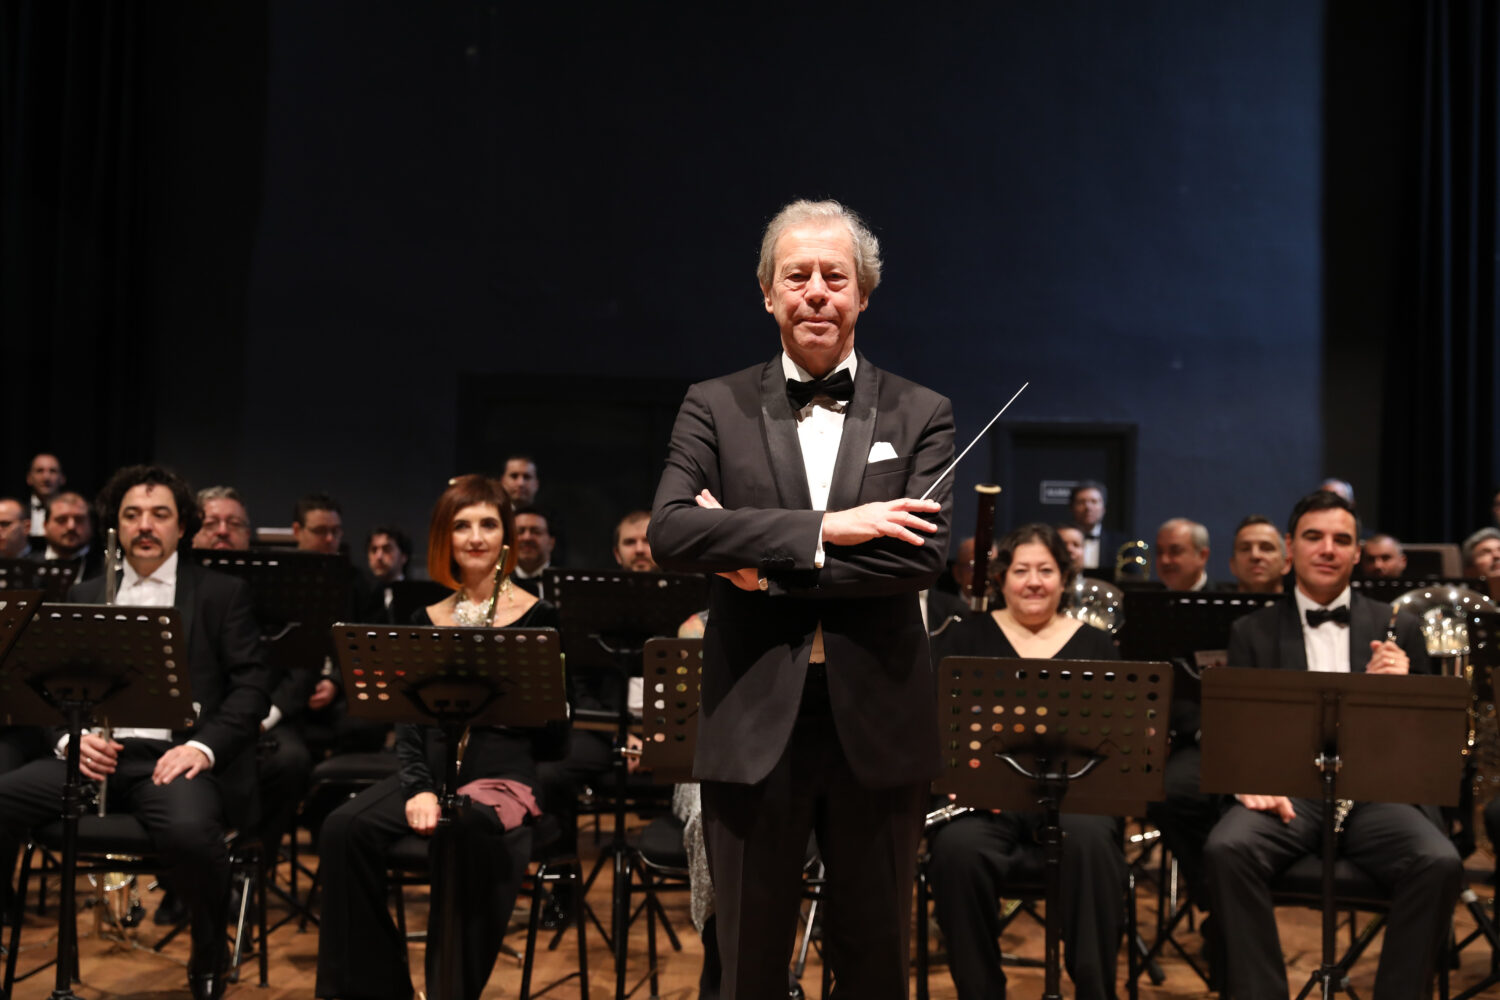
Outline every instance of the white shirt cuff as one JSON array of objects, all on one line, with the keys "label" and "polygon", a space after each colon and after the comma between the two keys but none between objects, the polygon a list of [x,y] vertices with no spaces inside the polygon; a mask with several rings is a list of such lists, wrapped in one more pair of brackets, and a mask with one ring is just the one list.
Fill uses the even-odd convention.
[{"label": "white shirt cuff", "polygon": [[261,731],[264,732],[271,730],[281,721],[283,714],[279,707],[272,705],[261,724]]},{"label": "white shirt cuff", "polygon": [[823,539],[823,528],[821,520],[820,522],[819,533],[813,561],[815,568],[820,569],[824,567],[825,557]]},{"label": "white shirt cuff", "polygon": [[199,750],[207,757],[210,771],[216,766],[216,759],[212,750],[206,745],[201,742],[194,740],[188,740],[185,745]]}]

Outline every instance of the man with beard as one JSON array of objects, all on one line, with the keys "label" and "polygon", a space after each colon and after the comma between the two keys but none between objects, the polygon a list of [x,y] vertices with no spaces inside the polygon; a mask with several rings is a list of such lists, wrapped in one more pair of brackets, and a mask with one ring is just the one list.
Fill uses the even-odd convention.
[{"label": "man with beard", "polygon": [[[256,732],[268,706],[269,670],[263,665],[247,585],[179,558],[179,544],[197,530],[196,498],[182,479],[158,466],[134,466],[119,470],[101,494],[98,508],[117,523],[124,560],[117,597],[121,605],[177,608],[180,613],[193,697],[200,709],[195,727],[185,731],[116,728],[110,739],[90,730],[80,738],[81,768],[85,779],[107,782],[110,811],[132,813],[144,825],[193,915],[189,984],[195,999],[222,996],[229,873],[224,831],[254,821]],[[67,737],[62,738],[53,758],[34,761],[0,777],[0,822],[12,836],[61,815]],[[100,577],[73,588],[69,598],[82,603],[101,603],[106,582]]]},{"label": "man with beard", "polygon": [[613,554],[618,566],[632,572],[658,572],[659,568],[653,559],[647,533],[651,512],[644,510],[637,510],[625,515],[617,525],[614,532]]},{"label": "man with beard", "polygon": [[197,499],[202,519],[200,528],[193,540],[193,548],[219,550],[248,550],[251,546],[252,530],[247,508],[241,496],[233,487],[219,485],[198,490]]},{"label": "man with beard", "polygon": [[102,570],[102,547],[92,546],[94,530],[91,511],[87,502],[81,495],[73,492],[61,492],[51,498],[47,504],[43,533],[46,544],[40,555],[43,559],[75,562],[76,568],[72,582],[77,583],[95,576]]},{"label": "man with beard", "polygon": [[1405,574],[1407,566],[1407,558],[1399,541],[1392,535],[1381,533],[1370,537],[1363,545],[1359,568],[1362,576],[1371,579],[1399,579]]}]

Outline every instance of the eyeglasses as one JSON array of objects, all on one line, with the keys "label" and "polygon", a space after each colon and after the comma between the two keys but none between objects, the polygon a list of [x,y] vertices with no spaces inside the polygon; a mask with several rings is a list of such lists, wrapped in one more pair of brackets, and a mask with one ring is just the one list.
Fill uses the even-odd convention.
[{"label": "eyeglasses", "polygon": [[228,518],[214,518],[204,519],[203,528],[211,532],[216,532],[223,529],[242,531],[248,529],[249,523],[246,519],[234,517]]}]

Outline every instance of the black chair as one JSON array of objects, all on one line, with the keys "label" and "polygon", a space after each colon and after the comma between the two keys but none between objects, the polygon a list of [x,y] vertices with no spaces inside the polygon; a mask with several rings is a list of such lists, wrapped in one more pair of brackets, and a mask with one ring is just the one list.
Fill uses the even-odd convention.
[{"label": "black chair", "polygon": [[[531,865],[521,892],[529,892],[530,903],[527,936],[519,995],[522,1000],[543,995],[575,976],[579,979],[580,1000],[588,1000],[588,981],[586,927],[581,915],[581,867],[576,857],[553,855],[549,848],[558,839],[555,826],[548,826],[549,818],[544,816],[533,829]],[[578,969],[533,992],[531,984],[541,914],[548,889],[565,884],[572,885],[572,922],[576,926]],[[402,940],[414,938],[407,930],[404,895],[405,887],[427,884],[430,878],[429,838],[409,833],[396,840],[386,855],[394,897],[395,922]]]},{"label": "black chair", "polygon": [[[137,876],[150,875],[165,867],[143,826],[130,814],[118,814],[101,817],[86,815],[80,818],[78,838],[78,874],[126,873]],[[269,986],[265,912],[266,854],[263,845],[257,836],[232,834],[228,841],[232,878],[240,881],[242,900],[232,941],[231,966],[226,975],[229,981],[238,981],[239,967],[248,956],[245,949],[248,934],[258,966],[260,987]],[[21,916],[33,868],[33,856],[62,850],[63,824],[59,819],[35,830],[23,851],[20,876],[12,912],[10,943],[4,982],[4,996],[12,996],[14,984],[54,965],[55,958],[18,976],[16,970],[21,928]],[[151,947],[158,952],[180,929],[175,928]],[[247,926],[252,909],[257,915],[258,926],[252,929]]]},{"label": "black chair", "polygon": [[[1342,974],[1342,983],[1346,991],[1350,970],[1383,928],[1389,910],[1390,896],[1378,883],[1350,861],[1340,857],[1334,867],[1334,900],[1339,911],[1348,911],[1349,947],[1336,963]],[[1302,906],[1322,910],[1322,861],[1319,855],[1308,853],[1270,881],[1272,902],[1278,906]],[[1438,963],[1438,993],[1440,1000],[1449,1000],[1449,971],[1446,959]],[[1356,919],[1359,912],[1371,913],[1370,919],[1361,927]]]},{"label": "black chair", "polygon": [[[370,786],[399,771],[399,760],[393,752],[382,752],[338,754],[321,761],[313,767],[308,788],[299,813],[299,824],[309,829],[316,854],[317,837],[322,822],[332,811]],[[289,845],[291,868],[289,883],[291,895],[296,898],[299,873],[308,876],[310,883],[307,895],[300,905],[301,911],[299,930],[306,930],[308,922],[317,923],[314,906],[320,882],[317,872],[309,869],[298,860],[296,830],[294,826]]]}]

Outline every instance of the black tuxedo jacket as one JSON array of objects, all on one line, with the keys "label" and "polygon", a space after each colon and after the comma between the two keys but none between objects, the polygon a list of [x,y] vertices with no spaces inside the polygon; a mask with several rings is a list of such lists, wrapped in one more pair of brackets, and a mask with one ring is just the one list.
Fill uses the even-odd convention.
[{"label": "black tuxedo jacket", "polygon": [[[1232,627],[1227,656],[1228,666],[1307,670],[1306,650],[1294,595],[1288,594],[1286,600],[1240,618]],[[1370,662],[1370,641],[1384,641],[1391,614],[1390,605],[1353,592],[1351,596],[1349,636],[1351,673],[1363,673]],[[1411,674],[1431,674],[1432,668],[1417,618],[1403,610],[1396,619],[1397,643],[1409,657]]]},{"label": "black tuxedo jacket", "polygon": [[[268,710],[272,671],[264,665],[247,585],[239,579],[205,569],[180,556],[174,606],[178,610],[186,639],[193,700],[200,706],[197,726],[173,733],[176,745],[193,739],[209,747],[215,755],[214,773],[223,785],[226,814],[233,823],[245,823],[251,815],[256,787],[254,750],[261,722]],[[101,576],[73,587],[68,596],[75,603],[99,603],[103,602],[104,580]]]},{"label": "black tuxedo jacket", "polygon": [[[826,545],[823,568],[813,566],[824,512],[813,510],[793,411],[779,355],[770,362],[690,387],[677,417],[649,528],[653,554],[665,570],[715,572],[754,567],[767,579],[767,589],[749,593],[713,576],[705,636],[695,777],[710,780],[755,784],[767,775],[787,745],[798,710],[816,627],[822,622],[831,705],[838,736],[856,777],[867,787],[886,787],[926,780],[937,773],[939,763],[934,675],[917,595],[945,570],[951,510],[949,478],[932,495],[944,508],[931,518],[939,528],[920,547],[886,537],[858,546]],[[921,496],[953,457],[953,415],[947,398],[875,367],[860,354],[852,399],[847,406],[828,502],[830,512],[872,501]],[[693,498],[706,487],[725,509],[701,509]],[[876,442],[888,442],[897,457],[868,462]]]}]

